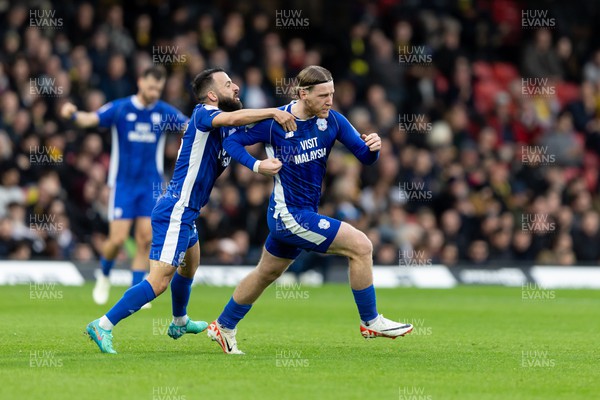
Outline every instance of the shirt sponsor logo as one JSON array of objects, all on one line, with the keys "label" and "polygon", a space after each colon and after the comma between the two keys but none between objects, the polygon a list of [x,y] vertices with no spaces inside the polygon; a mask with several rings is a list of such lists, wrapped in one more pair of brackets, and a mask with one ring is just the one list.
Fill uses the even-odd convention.
[{"label": "shirt sponsor logo", "polygon": [[132,142],[153,143],[157,141],[156,134],[151,130],[152,126],[148,123],[135,123],[135,130],[129,131],[128,136],[128,140]]},{"label": "shirt sponsor logo", "polygon": [[153,133],[143,132],[130,131],[128,134],[128,140],[132,142],[152,143],[156,142],[156,137]]}]

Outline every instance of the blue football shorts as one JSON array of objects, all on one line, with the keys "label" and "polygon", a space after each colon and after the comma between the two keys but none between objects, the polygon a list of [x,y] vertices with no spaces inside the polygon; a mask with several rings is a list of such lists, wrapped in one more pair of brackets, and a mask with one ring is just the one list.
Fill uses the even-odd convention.
[{"label": "blue football shorts", "polygon": [[151,184],[135,184],[124,182],[116,182],[111,189],[108,208],[108,215],[110,221],[122,219],[134,219],[140,217],[151,217],[152,212],[156,202],[156,196]]},{"label": "blue football shorts", "polygon": [[198,233],[196,228],[195,221],[199,215],[199,211],[178,204],[179,198],[168,192],[159,198],[151,214],[152,232],[152,241],[150,253],[150,259],[164,262],[177,267],[183,262],[187,250],[198,242]]},{"label": "blue football shorts", "polygon": [[294,259],[300,254],[303,249],[309,251],[314,251],[325,254],[335,238],[341,225],[341,221],[310,211],[300,211],[283,214],[279,214],[276,219],[273,213],[269,212],[267,217],[270,233],[267,238],[265,245],[266,250],[273,255],[277,257],[289,259]]}]

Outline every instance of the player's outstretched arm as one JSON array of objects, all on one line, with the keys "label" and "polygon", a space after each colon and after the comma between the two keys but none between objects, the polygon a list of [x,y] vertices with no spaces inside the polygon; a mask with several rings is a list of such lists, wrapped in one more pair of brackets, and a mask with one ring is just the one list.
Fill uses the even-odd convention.
[{"label": "player's outstretched arm", "polygon": [[60,113],[61,117],[65,119],[72,120],[76,126],[83,128],[95,127],[99,125],[100,120],[96,112],[88,112],[78,111],[77,107],[73,104],[67,101],[61,108]]},{"label": "player's outstretched arm", "polygon": [[269,108],[265,109],[251,109],[239,110],[232,112],[223,112],[216,116],[212,121],[213,127],[230,126],[240,126],[255,123],[267,119],[272,118],[282,126],[286,132],[293,131],[297,129],[294,116],[288,112],[274,108]]},{"label": "player's outstretched arm", "polygon": [[223,147],[231,157],[253,171],[268,176],[274,176],[281,168],[282,164],[280,160],[276,159],[268,159],[260,161],[249,154],[245,147],[251,145],[258,143],[270,143],[271,128],[274,121],[262,121],[254,126],[233,134],[226,138],[223,143]]}]

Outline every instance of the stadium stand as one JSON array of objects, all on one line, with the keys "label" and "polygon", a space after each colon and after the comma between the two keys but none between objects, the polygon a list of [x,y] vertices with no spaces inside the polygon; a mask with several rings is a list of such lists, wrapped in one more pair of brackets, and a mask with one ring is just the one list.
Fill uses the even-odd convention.
[{"label": "stadium stand", "polygon": [[[75,2],[44,1],[39,9],[54,10],[54,15],[34,14],[26,3],[0,1],[1,38],[0,69],[0,259],[96,260],[107,229],[108,188],[106,184],[111,136],[104,130],[81,131],[57,116],[62,103],[72,100],[80,109],[93,110],[114,99],[135,93],[136,74],[152,63],[161,63],[170,71],[163,98],[189,115],[195,104],[189,83],[204,67],[224,67],[240,87],[242,100],[248,108],[284,105],[291,99],[294,77],[305,65],[320,64],[332,71],[336,84],[335,106],[362,132],[378,131],[385,143],[378,164],[363,168],[340,147],[332,153],[321,203],[323,213],[348,221],[368,234],[374,245],[375,265],[397,265],[400,258],[410,255],[448,265],[496,265],[500,263],[597,264],[600,260],[600,228],[598,171],[600,148],[600,4],[592,2],[571,9],[567,4],[553,4],[554,26],[522,30],[522,3],[513,0],[448,2],[383,1],[371,2],[315,1],[297,9],[301,24],[310,24],[311,29],[280,26],[294,16],[278,16],[260,6],[262,2],[234,1],[187,4],[163,1],[137,3],[109,1]],[[264,219],[272,182],[236,164],[220,179],[198,221],[203,262],[231,265],[256,263],[268,231]],[[172,170],[179,146],[178,135],[171,135],[166,146],[165,167]],[[308,254],[302,263],[308,265],[331,262]],[[268,10],[285,9],[285,2],[271,1]],[[335,27],[321,18],[336,15]],[[125,249],[121,262],[129,257]]]}]

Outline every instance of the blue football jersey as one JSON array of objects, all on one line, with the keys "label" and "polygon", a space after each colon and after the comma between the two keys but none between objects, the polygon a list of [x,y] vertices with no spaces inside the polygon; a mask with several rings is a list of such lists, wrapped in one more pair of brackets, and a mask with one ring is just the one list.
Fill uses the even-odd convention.
[{"label": "blue football jersey", "polygon": [[[244,146],[260,143],[264,143],[267,154],[270,158],[278,158],[283,164],[281,169],[274,177],[274,188],[270,200],[270,207],[276,216],[306,210],[317,212],[322,188],[322,183],[326,170],[327,159],[336,140],[345,145],[362,163],[373,164],[378,158],[379,152],[371,152],[356,130],[343,115],[331,109],[327,118],[314,117],[307,120],[296,120],[297,130],[293,132],[285,132],[281,126],[271,118],[249,126],[224,140],[224,149],[235,159],[252,170],[256,160],[245,150]],[[279,108],[288,112],[294,102]]]},{"label": "blue football jersey", "polygon": [[223,148],[222,143],[224,138],[236,131],[238,129],[233,127],[214,128],[211,121],[222,111],[214,106],[199,104],[194,109],[190,122],[184,135],[177,159],[173,177],[167,189],[170,194],[180,199],[178,203],[183,206],[198,210],[208,202],[209,196],[216,180],[230,163],[231,158]]},{"label": "blue football jersey", "polygon": [[145,108],[134,95],[107,103],[98,110],[99,126],[111,129],[112,138],[110,167],[108,180],[109,186],[114,187],[116,182],[132,185],[149,185],[152,189],[152,184],[163,181],[164,150],[166,137],[165,132],[181,132],[189,119],[174,107],[160,100]]}]

